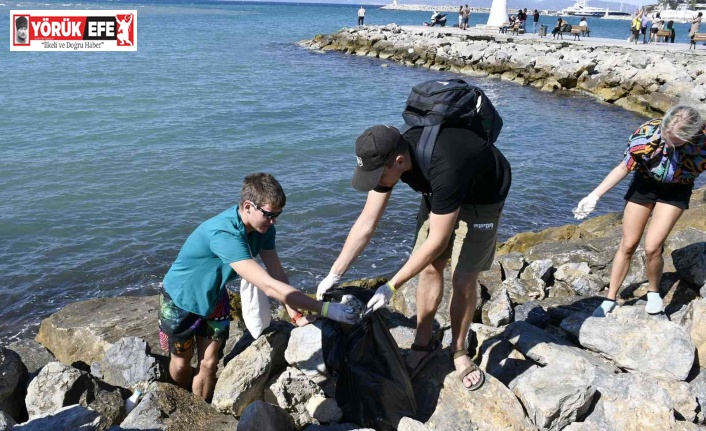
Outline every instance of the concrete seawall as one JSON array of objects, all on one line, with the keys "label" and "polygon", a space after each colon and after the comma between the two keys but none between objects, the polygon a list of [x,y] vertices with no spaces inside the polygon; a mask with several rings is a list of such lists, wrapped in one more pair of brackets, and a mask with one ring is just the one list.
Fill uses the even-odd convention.
[{"label": "concrete seawall", "polygon": [[593,38],[583,38],[577,42],[567,33],[564,40],[553,40],[549,37],[540,38],[532,34],[513,36],[486,30],[472,29],[466,32],[455,28],[402,27],[392,24],[384,26],[363,26],[343,29],[332,35],[317,35],[313,39],[302,41],[301,45],[315,50],[336,51],[396,61],[406,65],[451,71],[469,75],[487,75],[549,91],[570,90],[588,93],[607,103],[613,103],[626,109],[648,115],[661,114],[677,103],[685,103],[699,108],[706,114],[706,49],[699,45],[696,50],[689,50],[687,44],[666,44],[633,45],[621,40]]}]

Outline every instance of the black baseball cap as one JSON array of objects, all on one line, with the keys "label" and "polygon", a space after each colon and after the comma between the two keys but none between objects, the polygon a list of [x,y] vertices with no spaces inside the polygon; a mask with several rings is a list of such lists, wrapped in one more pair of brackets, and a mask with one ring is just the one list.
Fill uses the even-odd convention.
[{"label": "black baseball cap", "polygon": [[356,190],[367,192],[374,189],[378,184],[382,175],[385,165],[394,155],[399,145],[404,139],[398,130],[392,126],[382,125],[376,125],[367,129],[356,139],[355,148],[357,163],[351,183]]}]

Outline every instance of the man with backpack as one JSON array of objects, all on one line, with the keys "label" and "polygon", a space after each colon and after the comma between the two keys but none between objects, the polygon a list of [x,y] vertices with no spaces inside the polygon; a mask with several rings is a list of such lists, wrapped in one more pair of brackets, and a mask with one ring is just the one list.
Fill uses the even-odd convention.
[{"label": "man with backpack", "polygon": [[417,219],[416,240],[410,258],[385,286],[380,287],[367,305],[374,310],[387,304],[395,292],[407,281],[419,274],[417,293],[417,332],[407,362],[410,378],[414,378],[441,348],[441,342],[431,333],[434,317],[443,295],[445,266],[451,260],[453,293],[450,308],[452,335],[451,354],[461,384],[468,390],[475,390],[483,384],[484,373],[472,362],[464,345],[475,311],[479,273],[489,269],[493,261],[498,223],[511,181],[510,165],[494,144],[503,122],[483,92],[461,80],[427,81],[414,87],[403,116],[407,124],[400,129],[379,124],[370,128],[357,138],[355,147],[357,166],[352,179],[353,188],[369,193],[364,208],[349,233],[343,248],[328,275],[317,287],[318,297],[339,283],[341,278],[369,243],[390,199],[392,190],[399,180],[423,194]]}]

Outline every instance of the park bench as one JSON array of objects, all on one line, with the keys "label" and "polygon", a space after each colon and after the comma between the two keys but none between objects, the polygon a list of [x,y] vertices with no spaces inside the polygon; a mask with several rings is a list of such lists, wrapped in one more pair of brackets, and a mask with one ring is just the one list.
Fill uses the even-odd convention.
[{"label": "park bench", "polygon": [[694,48],[695,50],[696,46],[696,42],[701,41],[706,41],[706,33],[695,33],[694,37],[690,39],[690,45],[689,49]]},{"label": "park bench", "polygon": [[590,29],[587,25],[586,27],[578,26],[578,27],[581,31],[581,36],[591,37],[590,36]]},{"label": "park bench", "polygon": [[558,34],[561,39],[563,39],[563,35],[564,33],[568,33],[574,36],[574,40],[579,40],[580,42],[580,37],[582,32],[581,28],[578,26],[572,26],[569,30],[565,31],[560,31]]},{"label": "park bench", "polygon": [[656,42],[660,42],[660,38],[665,38],[663,39],[666,43],[668,40],[669,39],[666,39],[671,37],[671,31],[669,30],[658,30],[656,34]]}]

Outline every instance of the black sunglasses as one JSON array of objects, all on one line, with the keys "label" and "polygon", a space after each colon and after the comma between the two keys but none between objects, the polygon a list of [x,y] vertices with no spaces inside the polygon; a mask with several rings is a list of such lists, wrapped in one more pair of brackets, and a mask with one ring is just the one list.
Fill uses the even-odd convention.
[{"label": "black sunglasses", "polygon": [[276,219],[277,217],[281,215],[282,211],[274,212],[267,211],[258,206],[257,204],[251,201],[250,202],[251,204],[264,215],[264,217],[270,220],[272,219]]}]

